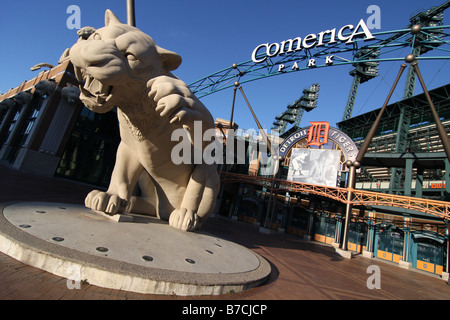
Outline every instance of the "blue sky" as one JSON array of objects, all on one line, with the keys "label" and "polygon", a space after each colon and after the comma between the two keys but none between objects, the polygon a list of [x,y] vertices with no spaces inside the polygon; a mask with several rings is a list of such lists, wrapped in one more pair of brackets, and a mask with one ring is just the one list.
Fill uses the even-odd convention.
[{"label": "blue sky", "polygon": [[[237,63],[250,60],[253,49],[261,43],[277,42],[350,24],[356,25],[360,19],[367,20],[371,14],[365,13],[369,5],[378,5],[381,10],[381,29],[373,32],[401,29],[409,24],[409,17],[423,9],[442,4],[445,0],[407,0],[396,1],[374,0],[308,1],[298,0],[260,1],[248,0],[168,0],[162,1],[136,0],[136,26],[152,36],[160,46],[182,55],[183,63],[174,73],[188,84]],[[77,41],[76,29],[67,29],[66,21],[71,16],[66,11],[71,4],[81,8],[81,26],[103,27],[104,23],[104,11],[110,8],[125,24],[126,20],[126,0],[70,0],[4,1],[0,15],[0,92],[5,92],[38,74],[28,70],[31,66],[43,62],[56,64],[63,51]],[[350,66],[336,66],[287,74],[244,84],[244,90],[263,127],[270,129],[275,116],[281,114],[286,107],[301,96],[303,89],[315,82],[321,85],[318,108],[304,115],[301,125],[306,127],[310,121],[328,121],[333,126],[342,119],[353,79],[349,74]],[[360,86],[353,112],[354,116],[381,107],[402,62],[385,62],[380,65],[380,76]],[[429,90],[449,83],[450,62],[440,61],[421,61],[420,67]],[[233,90],[229,89],[207,96],[202,99],[215,118],[230,118]],[[235,121],[244,129],[257,128],[244,100],[239,94],[236,102]],[[401,100],[406,80],[405,73],[391,101]],[[420,84],[416,84],[416,93],[422,92]],[[447,16],[443,24],[449,25]],[[446,13],[450,16],[450,8]]]}]

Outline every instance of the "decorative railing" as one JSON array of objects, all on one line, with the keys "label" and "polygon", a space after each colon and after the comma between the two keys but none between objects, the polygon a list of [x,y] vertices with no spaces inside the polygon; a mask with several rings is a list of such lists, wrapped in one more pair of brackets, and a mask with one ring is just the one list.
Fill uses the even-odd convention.
[{"label": "decorative railing", "polygon": [[402,196],[362,190],[334,187],[330,187],[304,183],[275,179],[270,178],[225,172],[221,172],[221,178],[223,183],[247,183],[265,187],[273,192],[285,191],[297,193],[306,193],[324,197],[344,203],[349,203],[349,191],[353,191],[350,203],[354,205],[373,206],[385,206],[409,209],[439,217],[443,219],[450,220],[450,202],[441,201],[412,197]]}]

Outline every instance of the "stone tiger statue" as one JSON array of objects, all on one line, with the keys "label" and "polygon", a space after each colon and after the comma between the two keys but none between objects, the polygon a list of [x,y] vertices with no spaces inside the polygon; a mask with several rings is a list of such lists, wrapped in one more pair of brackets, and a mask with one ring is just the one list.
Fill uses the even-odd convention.
[{"label": "stone tiger statue", "polygon": [[[195,97],[186,84],[171,73],[181,64],[182,58],[177,54],[159,47],[150,36],[136,28],[123,23],[108,9],[105,15],[105,27],[91,32],[87,39],[82,38],[70,48],[69,54],[77,78],[80,82],[80,99],[87,108],[98,113],[105,113],[116,107],[119,121],[121,141],[117,151],[117,156],[109,187],[106,192],[95,190],[89,193],[85,200],[85,205],[91,209],[111,214],[126,212],[152,215],[164,220],[168,220],[170,225],[181,230],[194,231],[207,219],[214,209],[219,187],[219,176],[215,165],[199,164],[174,164],[171,158],[171,151],[177,142],[171,140],[171,135],[174,130],[183,128],[188,132],[193,130],[194,121],[201,121],[203,131],[214,128],[214,121],[210,113],[200,101]],[[133,193],[137,184],[139,188],[139,195]]]}]

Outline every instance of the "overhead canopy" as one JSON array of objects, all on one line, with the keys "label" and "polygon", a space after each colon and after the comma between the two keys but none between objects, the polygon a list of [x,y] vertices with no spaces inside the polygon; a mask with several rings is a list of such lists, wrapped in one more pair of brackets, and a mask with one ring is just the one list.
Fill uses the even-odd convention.
[{"label": "overhead canopy", "polygon": [[445,152],[430,152],[428,153],[374,153],[366,154],[362,162],[363,166],[385,167],[389,168],[394,167],[405,167],[408,159],[414,159],[413,166],[414,168],[433,169],[445,169],[445,165],[444,161],[446,158]]}]

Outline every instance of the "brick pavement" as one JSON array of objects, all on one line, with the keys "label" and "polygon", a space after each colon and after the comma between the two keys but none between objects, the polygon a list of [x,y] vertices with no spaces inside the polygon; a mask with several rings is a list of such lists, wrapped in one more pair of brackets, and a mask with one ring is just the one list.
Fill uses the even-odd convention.
[{"label": "brick pavement", "polygon": [[[265,285],[243,292],[210,297],[186,297],[147,295],[101,288],[88,284],[82,284],[80,289],[69,290],[65,279],[26,265],[0,253],[0,300],[165,300],[310,300],[450,300],[450,287],[438,277],[414,270],[406,270],[392,264],[375,259],[369,259],[358,256],[350,260],[339,257],[331,247],[314,242],[306,242],[296,237],[284,234],[262,234],[254,226],[221,218],[212,218],[204,225],[204,230],[247,247],[266,258],[272,264],[273,270],[270,278]],[[45,177],[17,171],[0,165],[0,202],[41,201],[49,201],[71,203],[82,203],[85,196],[93,187],[62,179]],[[373,264],[380,267],[381,289],[368,289],[366,283],[369,276],[366,269]]]}]

